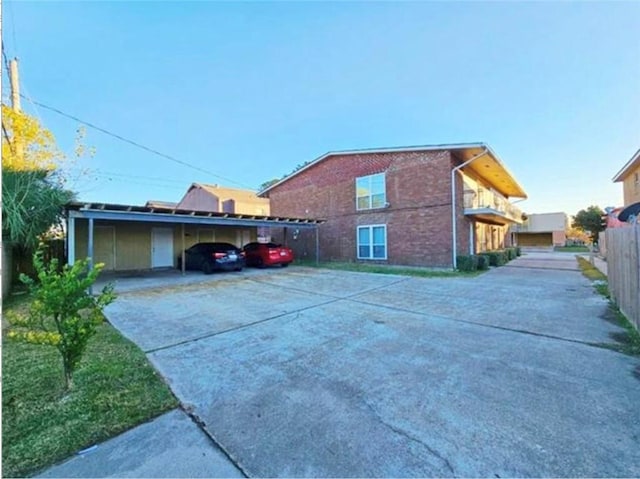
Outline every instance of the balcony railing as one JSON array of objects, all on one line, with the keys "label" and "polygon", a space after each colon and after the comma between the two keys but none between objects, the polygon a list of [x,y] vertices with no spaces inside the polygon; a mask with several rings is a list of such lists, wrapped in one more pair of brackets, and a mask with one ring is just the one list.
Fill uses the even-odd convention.
[{"label": "balcony railing", "polygon": [[465,214],[472,215],[481,215],[501,217],[511,222],[522,223],[522,211],[511,203],[503,196],[490,190],[482,188],[476,190],[470,189],[465,189],[464,194],[464,202]]}]

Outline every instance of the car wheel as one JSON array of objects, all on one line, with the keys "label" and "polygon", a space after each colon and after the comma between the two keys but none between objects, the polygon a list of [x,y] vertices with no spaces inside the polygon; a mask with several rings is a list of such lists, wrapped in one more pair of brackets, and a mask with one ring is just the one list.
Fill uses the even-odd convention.
[{"label": "car wheel", "polygon": [[264,268],[265,267],[264,262],[262,258],[257,258],[255,263],[256,267],[260,268]]},{"label": "car wheel", "polygon": [[236,270],[235,271],[239,272],[242,271],[243,268],[242,267],[238,267],[234,269]]},{"label": "car wheel", "polygon": [[211,274],[213,271],[212,265],[209,262],[205,261],[202,265],[202,270],[204,274]]},{"label": "car wheel", "polygon": [[282,263],[281,267],[282,265],[283,269],[284,267],[288,267],[289,263]]}]

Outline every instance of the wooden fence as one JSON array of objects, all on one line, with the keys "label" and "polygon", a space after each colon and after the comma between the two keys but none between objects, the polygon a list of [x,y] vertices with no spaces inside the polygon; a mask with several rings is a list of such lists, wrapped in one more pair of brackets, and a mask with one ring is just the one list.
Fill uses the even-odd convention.
[{"label": "wooden fence", "polygon": [[615,228],[607,228],[606,233],[607,263],[608,283],[612,297],[622,312],[636,327],[640,330],[640,224],[627,227]]}]

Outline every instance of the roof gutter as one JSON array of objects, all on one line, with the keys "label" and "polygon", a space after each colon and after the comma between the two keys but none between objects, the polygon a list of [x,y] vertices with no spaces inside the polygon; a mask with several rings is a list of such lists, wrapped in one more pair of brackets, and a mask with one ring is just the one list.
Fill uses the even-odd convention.
[{"label": "roof gutter", "polygon": [[451,170],[451,177],[452,217],[452,259],[453,269],[457,270],[457,243],[456,198],[456,192],[455,183],[456,173],[476,160],[490,152],[486,145],[483,145],[484,150],[480,153],[474,156],[460,165],[459,165]]}]

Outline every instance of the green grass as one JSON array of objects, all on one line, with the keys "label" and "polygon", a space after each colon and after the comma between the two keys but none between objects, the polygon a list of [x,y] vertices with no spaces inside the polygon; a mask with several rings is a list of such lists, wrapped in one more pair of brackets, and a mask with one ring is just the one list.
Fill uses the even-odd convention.
[{"label": "green grass", "polygon": [[593,285],[595,290],[604,297],[609,300],[609,306],[614,322],[625,329],[625,333],[617,336],[619,340],[619,344],[604,344],[603,346],[629,355],[640,356],[640,333],[619,309],[612,299],[608,288],[607,277],[591,264],[589,261],[582,257],[576,256],[583,275],[594,282]]},{"label": "green grass", "polygon": [[576,256],[579,266],[584,276],[593,281],[607,281],[607,277],[596,267],[593,265],[585,258],[580,256]]},{"label": "green grass", "polygon": [[[74,387],[70,393],[64,394],[61,358],[55,347],[17,343],[3,339],[2,358],[3,377],[2,392],[2,465],[4,477],[17,477],[29,474],[56,463],[82,449],[107,439],[177,406],[177,401],[161,378],[152,367],[141,350],[124,338],[109,323],[103,323],[90,341],[84,357],[74,375]],[[29,302],[28,296],[24,295],[4,304],[4,311],[24,312]]]},{"label": "green grass", "polygon": [[554,247],[554,251],[563,252],[589,252],[589,248],[586,246],[582,246],[576,245],[574,246],[556,246]]},{"label": "green grass", "polygon": [[321,262],[317,264],[313,261],[306,261],[296,261],[296,265],[346,271],[361,272],[383,274],[392,274],[408,276],[437,278],[446,277],[475,277],[485,271],[464,272],[442,269],[433,269],[417,267],[409,267],[373,264],[346,262]]}]

